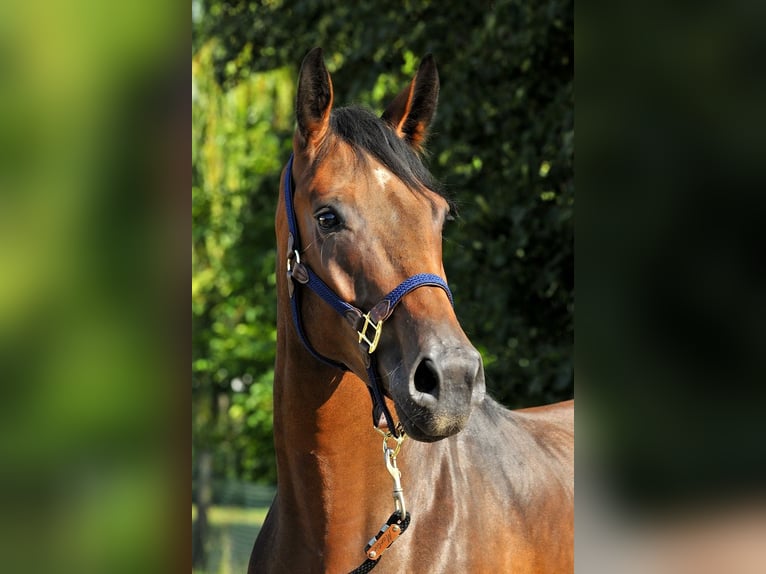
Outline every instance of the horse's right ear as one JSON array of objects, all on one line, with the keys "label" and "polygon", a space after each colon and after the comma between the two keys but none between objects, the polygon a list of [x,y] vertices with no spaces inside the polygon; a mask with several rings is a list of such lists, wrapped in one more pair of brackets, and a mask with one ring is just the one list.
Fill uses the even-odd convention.
[{"label": "horse's right ear", "polygon": [[324,63],[322,50],[319,46],[311,50],[305,57],[302,63],[299,77],[296,101],[296,116],[299,132],[305,147],[317,147],[326,135],[329,127],[330,113],[333,101],[333,90],[330,75]]}]

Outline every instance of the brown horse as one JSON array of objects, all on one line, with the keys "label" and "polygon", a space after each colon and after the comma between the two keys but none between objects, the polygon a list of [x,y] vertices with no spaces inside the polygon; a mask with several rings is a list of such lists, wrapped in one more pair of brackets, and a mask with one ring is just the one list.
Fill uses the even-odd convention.
[{"label": "brown horse", "polygon": [[[253,549],[248,572],[342,573],[358,571],[421,573],[564,573],[573,571],[573,402],[510,412],[486,396],[481,358],[458,324],[444,276],[440,235],[451,205],[421,162],[422,145],[436,106],[439,84],[434,58],[426,56],[411,83],[391,103],[380,118],[361,108],[332,109],[333,87],[319,48],[308,53],[301,68],[296,101],[297,128],[293,143],[294,154],[283,174],[276,224],[278,247],[278,347],[274,385],[274,428],[278,470],[278,492]],[[384,439],[372,429],[369,417],[370,395],[378,401],[372,421],[390,434]],[[385,532],[373,541],[390,514]],[[400,432],[413,439],[401,443]]]}]

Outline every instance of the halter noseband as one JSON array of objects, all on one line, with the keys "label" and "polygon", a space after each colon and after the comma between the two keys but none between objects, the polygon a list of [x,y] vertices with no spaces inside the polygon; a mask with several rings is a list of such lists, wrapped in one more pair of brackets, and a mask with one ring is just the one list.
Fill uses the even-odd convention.
[{"label": "halter noseband", "polygon": [[306,349],[318,360],[338,369],[349,371],[348,367],[342,363],[324,356],[314,349],[307,337],[301,320],[298,291],[295,287],[294,281],[308,287],[350,323],[358,334],[358,342],[365,358],[369,382],[368,386],[373,402],[373,424],[377,427],[382,413],[393,436],[398,437],[400,433],[385,402],[377,369],[376,351],[382,329],[383,322],[389,318],[405,295],[417,288],[425,286],[439,287],[444,290],[453,304],[452,294],[445,280],[437,275],[428,273],[413,275],[402,282],[366,313],[342,299],[313,272],[300,258],[300,242],[293,202],[292,175],[293,154],[290,155],[285,171],[284,188],[286,212],[289,232],[287,250],[287,269],[288,287],[294,324],[297,332]]}]

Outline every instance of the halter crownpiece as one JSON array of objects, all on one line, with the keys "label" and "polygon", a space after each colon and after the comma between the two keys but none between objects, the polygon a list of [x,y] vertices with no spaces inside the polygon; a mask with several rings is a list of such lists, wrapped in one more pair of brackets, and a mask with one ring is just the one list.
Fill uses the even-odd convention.
[{"label": "halter crownpiece", "polygon": [[445,280],[438,275],[427,273],[413,275],[402,282],[366,313],[342,299],[305,264],[300,259],[300,242],[293,201],[292,176],[293,154],[286,164],[284,183],[284,196],[288,226],[287,259],[286,265],[288,282],[288,289],[295,328],[305,348],[317,359],[331,366],[346,371],[350,369],[344,364],[324,356],[313,348],[308,339],[303,326],[300,313],[298,290],[295,283],[309,288],[343,317],[352,324],[358,336],[358,342],[365,358],[369,382],[368,386],[373,400],[373,424],[377,429],[382,414],[392,435],[398,437],[400,433],[385,402],[379,378],[375,353],[379,343],[384,322],[390,317],[405,295],[420,287],[427,286],[442,288],[446,293],[452,305],[454,304],[451,292]]}]

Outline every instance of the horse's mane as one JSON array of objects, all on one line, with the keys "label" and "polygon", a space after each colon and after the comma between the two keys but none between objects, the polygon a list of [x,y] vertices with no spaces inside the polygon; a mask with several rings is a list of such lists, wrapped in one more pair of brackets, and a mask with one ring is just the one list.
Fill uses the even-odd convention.
[{"label": "horse's mane", "polygon": [[[401,139],[387,123],[366,108],[355,106],[334,109],[331,114],[330,122],[331,132],[349,145],[360,163],[366,163],[368,155],[374,158],[411,189],[416,190],[428,189],[445,198],[450,203],[450,207],[454,209],[453,201],[447,195],[443,187],[431,174],[424,164],[421,158],[405,141]],[[331,146],[322,146],[317,155],[315,166],[330,152]]]}]

